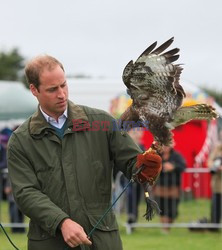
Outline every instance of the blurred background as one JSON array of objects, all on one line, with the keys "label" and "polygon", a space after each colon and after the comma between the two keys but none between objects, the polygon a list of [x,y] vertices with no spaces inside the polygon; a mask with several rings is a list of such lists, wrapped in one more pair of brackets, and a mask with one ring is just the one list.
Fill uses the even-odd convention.
[{"label": "blurred background", "polygon": [[[36,110],[37,102],[30,92],[24,78],[24,66],[29,59],[40,54],[48,54],[54,56],[62,62],[65,68],[69,86],[70,99],[76,103],[103,109],[112,114],[117,119],[130,103],[130,99],[125,92],[125,87],[122,81],[122,72],[126,64],[131,60],[135,60],[145,50],[147,46],[157,40],[159,45],[173,36],[175,40],[171,48],[180,47],[180,57],[178,61],[184,68],[181,78],[181,84],[184,88],[187,95],[183,105],[190,105],[196,103],[208,103],[214,106],[219,114],[222,115],[222,70],[221,53],[222,35],[220,28],[222,21],[222,2],[217,0],[179,0],[136,0],[67,0],[61,1],[57,0],[37,1],[22,0],[18,1],[9,0],[5,1],[0,0],[0,135],[0,220],[9,232],[16,228],[27,228],[27,218],[18,217],[16,222],[11,220],[10,208],[9,203],[13,202],[8,182],[6,158],[5,154],[8,140],[13,130],[32,114]],[[212,221],[212,198],[215,191],[211,183],[214,175],[211,170],[212,164],[208,162],[210,156],[216,146],[221,143],[220,133],[222,127],[221,118],[209,123],[205,121],[193,121],[176,129],[174,133],[175,145],[174,149],[181,154],[186,161],[186,169],[181,173],[179,217],[169,227],[183,228],[181,235],[177,235],[178,231],[171,231],[171,240],[175,242],[174,235],[180,237],[195,232],[208,234],[213,231],[208,228],[221,229],[221,188],[215,192],[220,196],[219,222]],[[145,236],[140,241],[146,241],[146,234],[138,230],[144,229],[151,230],[151,238],[161,237],[160,231],[155,231],[156,226],[159,230],[163,226],[157,219],[150,223],[145,222],[140,214],[137,220],[132,223],[128,223],[127,194],[115,208],[118,216],[125,248],[126,250],[135,249],[143,249],[138,242],[134,248],[131,239],[136,240],[132,235],[128,238],[127,233],[132,233],[140,238],[138,232]],[[200,237],[193,236],[192,250],[202,242],[201,249],[206,249],[219,239],[217,235],[210,235],[207,243]],[[147,131],[142,134],[138,143],[146,150],[152,141],[152,136]],[[114,182],[114,193],[120,191],[122,187],[121,176],[117,176]],[[25,239],[20,234],[16,241],[25,249]],[[138,210],[144,210],[144,200],[141,194],[139,206]],[[164,249],[152,241],[156,249]],[[6,241],[0,231],[0,241]],[[218,180],[222,181],[221,174]]]}]

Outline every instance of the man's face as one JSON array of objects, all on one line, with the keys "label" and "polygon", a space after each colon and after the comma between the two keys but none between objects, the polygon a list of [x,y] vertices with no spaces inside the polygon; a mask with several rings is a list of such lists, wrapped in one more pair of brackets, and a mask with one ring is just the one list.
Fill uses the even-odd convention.
[{"label": "man's face", "polygon": [[36,96],[43,111],[50,116],[56,119],[61,115],[62,115],[65,110],[67,106],[68,96],[68,88],[65,76],[65,74],[61,67],[59,65],[54,68],[54,69],[50,71],[46,69],[41,73],[40,78],[40,85],[38,89],[32,84],[30,84],[30,88],[33,95]]}]

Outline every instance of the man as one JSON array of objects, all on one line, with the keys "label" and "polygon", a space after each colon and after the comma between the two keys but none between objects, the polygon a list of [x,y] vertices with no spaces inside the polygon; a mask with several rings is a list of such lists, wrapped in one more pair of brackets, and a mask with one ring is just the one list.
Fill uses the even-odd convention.
[{"label": "man", "polygon": [[[10,139],[8,150],[8,166],[15,199],[22,212],[30,218],[30,223],[28,237],[28,250],[54,250],[74,248],[83,250],[96,249],[105,250],[121,250],[122,246],[115,217],[112,211],[108,213],[89,239],[87,235],[109,206],[111,198],[111,179],[113,168],[120,169],[129,179],[136,170],[137,155],[143,153],[133,142],[126,132],[117,130],[113,118],[103,111],[73,104],[68,99],[68,88],[63,66],[59,61],[52,57],[46,55],[35,58],[26,65],[25,72],[32,94],[38,99],[39,105],[38,110],[23,124],[14,132]],[[161,160],[159,156],[154,157],[150,154],[144,154],[143,163],[146,167],[141,174],[153,177],[157,175],[161,167]]]}]

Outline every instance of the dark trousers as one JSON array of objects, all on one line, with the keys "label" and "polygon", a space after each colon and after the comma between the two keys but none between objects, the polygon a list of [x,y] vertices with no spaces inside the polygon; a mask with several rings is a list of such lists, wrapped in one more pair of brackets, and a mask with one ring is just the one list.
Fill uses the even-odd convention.
[{"label": "dark trousers", "polygon": [[[15,202],[12,201],[10,202],[9,203],[10,222],[12,223],[23,223],[24,221],[24,216],[18,208]],[[25,232],[25,228],[21,227],[20,228],[18,227],[12,227],[12,232],[15,233],[21,233]]]},{"label": "dark trousers", "polygon": [[156,201],[157,201],[161,211],[160,214],[160,216],[165,216],[173,220],[175,220],[178,215],[178,211],[179,199],[177,198],[160,197],[156,197]]},{"label": "dark trousers", "polygon": [[220,193],[213,193],[212,197],[211,210],[211,223],[220,223],[222,216],[221,217],[222,213],[222,194]]},{"label": "dark trousers", "polygon": [[137,183],[133,183],[128,187],[127,192],[127,207],[128,223],[133,223],[137,221],[138,215],[138,208],[140,200],[141,194],[141,185]]}]

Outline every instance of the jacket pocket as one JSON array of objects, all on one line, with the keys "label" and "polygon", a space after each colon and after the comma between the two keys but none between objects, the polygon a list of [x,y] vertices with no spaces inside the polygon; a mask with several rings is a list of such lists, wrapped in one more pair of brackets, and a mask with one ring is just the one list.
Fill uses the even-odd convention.
[{"label": "jacket pocket", "polygon": [[30,220],[29,227],[28,238],[31,240],[43,240],[51,238],[53,238],[53,236],[52,236],[47,232],[42,229],[38,225],[31,221]]},{"label": "jacket pocket", "polygon": [[[116,219],[116,218],[113,212],[109,212],[101,222],[100,224],[96,226],[96,229],[103,231],[111,231],[118,230],[118,225]],[[93,226],[94,227],[103,215],[104,214],[88,214],[88,216],[91,226]]]}]

